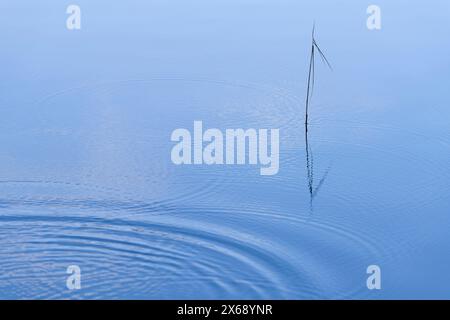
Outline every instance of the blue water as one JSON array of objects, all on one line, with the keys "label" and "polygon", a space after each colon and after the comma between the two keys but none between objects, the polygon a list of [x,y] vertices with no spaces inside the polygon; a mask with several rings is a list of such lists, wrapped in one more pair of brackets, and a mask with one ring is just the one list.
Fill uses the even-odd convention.
[{"label": "blue water", "polygon": [[[66,3],[46,0],[37,2],[4,0],[0,4],[0,299],[47,298],[239,299],[268,298],[311,299],[450,298],[450,119],[448,87],[450,70],[449,1],[376,1],[382,11],[382,30],[369,31],[366,27],[366,2],[357,1],[237,0],[76,1],[82,12],[82,30],[66,30]],[[171,132],[178,127],[192,130],[193,120],[202,120],[206,128],[280,128],[280,170],[276,176],[260,176],[258,166],[175,166],[170,160]],[[307,145],[303,123],[311,28],[315,19],[317,40],[334,67],[332,72],[317,61],[315,90],[310,109]],[[382,290],[368,290],[366,268],[373,264],[381,267]],[[82,273],[80,291],[66,288],[67,266],[78,265]]]}]

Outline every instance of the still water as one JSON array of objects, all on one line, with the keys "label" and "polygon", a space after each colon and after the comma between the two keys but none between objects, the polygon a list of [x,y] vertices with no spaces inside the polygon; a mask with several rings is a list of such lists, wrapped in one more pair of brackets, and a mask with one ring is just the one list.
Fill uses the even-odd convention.
[{"label": "still water", "polygon": [[[82,12],[82,30],[66,30],[66,5],[47,0],[36,3],[6,0],[0,4],[0,69],[0,298],[79,298],[204,299],[435,298],[450,298],[450,117],[448,87],[450,70],[449,1],[430,0],[426,7],[419,1],[377,1],[382,10],[382,30],[369,31],[366,26],[366,4],[354,0],[341,4],[331,1],[253,0],[187,1],[76,1]],[[278,175],[261,176],[258,166],[175,166],[170,159],[172,131],[177,128],[191,129],[196,119],[209,128],[278,128],[280,132],[280,159]],[[305,136],[304,113],[311,29],[315,19],[317,40],[333,66],[333,72],[317,61],[314,95],[310,107],[308,132]],[[382,290],[367,290],[367,266],[381,266]],[[66,268],[77,264],[82,271],[81,290],[68,290]]]}]

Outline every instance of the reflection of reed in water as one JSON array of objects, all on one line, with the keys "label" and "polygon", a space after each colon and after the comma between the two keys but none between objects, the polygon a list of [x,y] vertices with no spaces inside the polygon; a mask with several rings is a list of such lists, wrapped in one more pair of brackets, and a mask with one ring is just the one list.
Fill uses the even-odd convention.
[{"label": "reflection of reed in water", "polygon": [[312,203],[314,198],[325,181],[329,173],[330,167],[328,167],[315,187],[314,182],[314,163],[313,154],[308,138],[308,124],[305,124],[305,145],[306,163],[308,183],[308,188],[310,195],[310,205],[312,209]]},{"label": "reflection of reed in water", "polygon": [[315,55],[316,49],[319,53],[319,55],[324,63],[332,70],[331,65],[319,47],[314,37],[315,33],[315,25],[313,25],[312,33],[311,48],[310,61],[308,74],[306,99],[305,106],[305,138],[306,158],[306,162],[308,183],[308,187],[310,195],[310,204],[312,209],[312,203],[313,199],[318,192],[320,188],[324,182],[329,172],[329,167],[325,172],[323,176],[319,181],[316,187],[314,187],[314,166],[313,155],[312,150],[309,144],[308,137],[308,116],[309,106],[313,92],[314,88],[315,78]]}]

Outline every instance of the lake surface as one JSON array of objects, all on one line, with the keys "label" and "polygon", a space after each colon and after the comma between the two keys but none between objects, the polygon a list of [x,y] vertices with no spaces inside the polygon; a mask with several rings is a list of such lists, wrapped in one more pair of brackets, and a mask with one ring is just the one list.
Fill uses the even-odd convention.
[{"label": "lake surface", "polygon": [[[448,88],[450,70],[449,1],[378,1],[382,13],[382,30],[369,31],[366,26],[366,4],[355,0],[340,4],[330,1],[208,1],[77,1],[82,13],[82,30],[66,30],[66,5],[47,0],[36,3],[7,0],[0,4],[1,79],[0,91],[0,299],[38,298],[45,299],[130,299],[307,299],[450,298],[450,116]],[[280,169],[276,176],[260,176],[258,166],[175,166],[170,159],[172,131],[177,128],[192,129],[194,120],[201,120],[206,128],[280,128]],[[315,19],[317,40],[333,66],[332,72],[316,58],[316,78],[306,138],[304,123],[304,107],[312,24]],[[81,269],[81,290],[68,290],[66,267],[77,264]],[[381,267],[382,290],[367,290],[368,265]]]}]

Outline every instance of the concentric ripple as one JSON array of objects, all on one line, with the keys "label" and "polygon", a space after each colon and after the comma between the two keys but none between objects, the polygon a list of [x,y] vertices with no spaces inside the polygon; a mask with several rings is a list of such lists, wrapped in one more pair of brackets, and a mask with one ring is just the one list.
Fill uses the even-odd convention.
[{"label": "concentric ripple", "polygon": [[[366,289],[366,266],[377,263],[398,277],[402,275],[394,266],[426,252],[427,244],[435,243],[445,235],[450,221],[447,214],[450,173],[448,169],[448,140],[446,136],[438,138],[417,130],[405,130],[402,125],[377,124],[359,114],[351,116],[349,110],[336,107],[327,116],[324,107],[316,107],[309,126],[307,141],[301,117],[301,100],[294,93],[274,87],[214,80],[169,78],[121,81],[67,89],[48,96],[27,107],[30,115],[22,119],[19,111],[4,114],[2,141],[0,189],[0,284],[1,298],[137,298],[141,299],[182,298],[190,299],[321,298],[372,298],[378,295]],[[203,120],[207,128],[280,128],[281,137],[280,172],[270,177],[260,176],[256,166],[174,166],[170,160],[170,133],[177,128],[191,128],[194,120]],[[72,291],[66,288],[67,268],[76,264],[82,269],[82,290]]]}]

